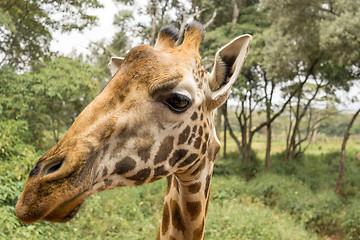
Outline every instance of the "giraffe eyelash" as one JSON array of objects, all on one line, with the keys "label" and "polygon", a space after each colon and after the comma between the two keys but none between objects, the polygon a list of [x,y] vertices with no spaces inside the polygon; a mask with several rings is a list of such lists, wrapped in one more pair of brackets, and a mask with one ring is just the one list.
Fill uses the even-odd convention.
[{"label": "giraffe eyelash", "polygon": [[165,105],[172,111],[175,113],[179,114],[184,112],[190,107],[192,103],[191,99],[184,95],[176,93],[174,93],[170,95],[161,99],[161,102]]}]

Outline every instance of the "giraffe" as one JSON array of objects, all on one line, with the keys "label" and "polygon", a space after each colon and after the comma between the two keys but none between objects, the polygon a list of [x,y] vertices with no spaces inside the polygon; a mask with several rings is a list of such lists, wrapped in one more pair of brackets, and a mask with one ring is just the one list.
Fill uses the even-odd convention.
[{"label": "giraffe", "polygon": [[173,26],[163,27],[159,32],[155,46],[141,45],[130,50],[124,59],[113,58],[110,65],[113,76],[111,80],[103,90],[79,115],[61,140],[57,143],[37,161],[30,173],[16,206],[15,214],[23,223],[31,223],[42,220],[57,222],[66,222],[74,217],[82,204],[89,195],[120,186],[140,185],[167,178],[168,184],[165,197],[162,218],[159,229],[157,239],[203,239],[209,198],[209,192],[214,162],[221,146],[214,129],[214,110],[225,102],[245,60],[251,41],[251,35],[239,36],[216,52],[214,70],[210,73],[202,68],[199,47],[205,36],[205,30],[201,24],[195,21],[188,25],[182,45],[174,46],[179,37],[179,31]]}]

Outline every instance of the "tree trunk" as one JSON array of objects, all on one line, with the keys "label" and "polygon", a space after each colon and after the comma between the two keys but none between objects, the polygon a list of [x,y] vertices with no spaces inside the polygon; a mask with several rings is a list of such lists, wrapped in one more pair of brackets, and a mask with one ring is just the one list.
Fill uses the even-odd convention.
[{"label": "tree trunk", "polygon": [[269,95],[267,90],[268,86],[268,81],[266,77],[266,74],[264,74],[265,84],[265,95],[266,105],[266,131],[267,141],[265,159],[265,168],[269,169],[270,167],[270,160],[271,146],[272,136],[272,132],[271,123],[272,125],[271,118],[271,109],[272,101],[275,85],[273,81],[270,82],[272,82],[271,87],[270,96],[267,95]]},{"label": "tree trunk", "polygon": [[288,153],[286,161],[289,162],[290,159],[293,159],[295,151],[296,137],[299,130],[299,125],[301,120],[300,107],[301,107],[300,103],[301,103],[302,90],[301,88],[298,94],[297,104],[295,114],[295,122],[293,130],[290,136],[290,140]]},{"label": "tree trunk", "polygon": [[319,123],[317,122],[314,127],[314,130],[313,135],[311,140],[312,142],[312,144],[316,144],[317,142],[318,137],[318,133]]},{"label": "tree trunk", "polygon": [[270,169],[270,157],[271,149],[272,133],[271,124],[268,124],[266,130],[267,130],[266,134],[267,132],[267,141],[266,150],[265,163],[265,167],[268,169]]},{"label": "tree trunk", "polygon": [[241,0],[240,0],[238,4],[238,0],[233,0],[233,14],[232,23],[235,23],[233,24],[237,23],[237,22],[239,15],[240,10]]},{"label": "tree trunk", "polygon": [[[299,92],[298,93],[298,97],[295,114],[295,122],[291,137],[290,138],[290,143],[287,150],[286,151],[286,156],[285,161],[287,164],[289,160],[295,158],[300,152],[301,154],[301,143],[300,128],[300,124],[302,120],[310,106],[310,105],[317,95],[321,87],[323,87],[324,86],[320,84],[324,81],[322,80],[321,79],[320,83],[316,83],[316,88],[314,93],[311,98],[307,100],[307,102],[301,111],[300,112],[301,105],[301,101],[303,89],[301,88]],[[295,140],[298,138],[298,141]]]},{"label": "tree trunk", "polygon": [[350,131],[354,122],[356,118],[360,112],[360,109],[358,109],[358,110],[353,116],[351,120],[348,125],[346,132],[345,132],[342,144],[341,151],[341,156],[340,161],[339,170],[336,187],[335,192],[335,193],[339,195],[341,192],[342,184],[343,180],[343,176],[345,167],[346,151],[346,144],[348,139],[350,135]]},{"label": "tree trunk", "polygon": [[248,143],[247,142],[244,146],[243,144],[243,155],[245,162],[244,160],[245,166],[245,177],[246,181],[249,181],[250,180],[249,165],[250,155]]},{"label": "tree trunk", "polygon": [[150,46],[153,46],[155,44],[156,26],[156,22],[158,18],[158,14],[159,10],[156,8],[154,12],[154,14],[152,10],[152,5],[150,0],[148,0],[148,12],[151,18],[151,30],[149,42],[150,42]]},{"label": "tree trunk", "polygon": [[242,152],[242,148],[241,144],[238,139],[234,133],[230,124],[228,120],[227,113],[225,113],[224,116],[224,124],[226,124],[231,137],[232,137],[235,142],[239,152],[239,157],[241,161],[242,159],[243,154]]},{"label": "tree trunk", "polygon": [[249,165],[251,162],[252,153],[251,151],[252,141],[254,134],[255,133],[250,130],[249,133],[249,135],[246,148],[247,156],[246,154],[247,159],[246,168],[246,181],[249,181],[250,179],[250,170],[252,170]]},{"label": "tree trunk", "polygon": [[287,134],[286,137],[286,141],[285,158],[285,164],[288,164],[289,160],[290,138],[293,122],[292,117],[292,107],[290,103],[289,108],[289,129],[286,130]]}]

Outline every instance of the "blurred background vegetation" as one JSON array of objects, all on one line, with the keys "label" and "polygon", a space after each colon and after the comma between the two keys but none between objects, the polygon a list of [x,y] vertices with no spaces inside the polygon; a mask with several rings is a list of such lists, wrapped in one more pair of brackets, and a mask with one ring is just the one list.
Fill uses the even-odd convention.
[{"label": "blurred background vegetation", "polygon": [[[19,222],[14,215],[14,207],[29,172],[37,158],[58,141],[80,112],[101,90],[111,78],[107,65],[111,56],[125,56],[134,40],[153,45],[158,30],[164,25],[173,24],[181,30],[193,18],[205,24],[207,35],[200,48],[204,65],[210,72],[216,50],[237,36],[246,33],[254,35],[251,50],[229,101],[217,111],[216,126],[222,142],[221,154],[215,165],[208,219],[206,223],[205,239],[360,239],[360,123],[357,117],[359,113],[360,76],[360,0],[160,0],[137,1],[133,0],[114,0],[119,10],[112,21],[116,29],[111,40],[92,42],[88,45],[89,54],[73,53],[67,56],[49,49],[55,31],[67,32],[87,30],[97,23],[97,17],[90,14],[91,10],[103,7],[100,0],[9,0],[0,2],[0,239],[154,239],[160,223],[165,184],[163,180],[145,186],[119,188],[90,197],[75,219],[65,224],[51,224],[43,222],[27,225]],[[148,19],[147,24],[139,20],[139,15]]]}]

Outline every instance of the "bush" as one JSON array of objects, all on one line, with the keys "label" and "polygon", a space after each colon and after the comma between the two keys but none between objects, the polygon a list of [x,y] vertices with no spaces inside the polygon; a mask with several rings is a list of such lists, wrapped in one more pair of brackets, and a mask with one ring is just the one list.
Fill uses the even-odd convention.
[{"label": "bush", "polygon": [[18,155],[22,155],[24,147],[28,147],[30,148],[32,147],[27,145],[23,143],[21,139],[26,135],[27,127],[27,122],[19,120],[20,121],[3,119],[0,122],[0,158],[3,160],[7,160],[14,156]]},{"label": "bush", "polygon": [[235,175],[239,176],[240,175],[245,177],[247,169],[250,177],[254,177],[259,172],[260,168],[261,162],[254,151],[251,151],[251,157],[250,161],[247,166],[245,166],[244,161],[240,157],[238,152],[233,152],[227,153],[227,157],[225,158],[219,158],[216,162],[214,166],[214,173],[213,171],[214,176],[221,175]]},{"label": "bush", "polygon": [[313,195],[309,198],[301,198],[299,211],[296,214],[299,219],[306,224],[306,226],[319,233],[331,234],[338,230],[339,214],[343,205],[337,195],[332,191],[325,191]]},{"label": "bush", "polygon": [[247,193],[252,197],[254,201],[262,201],[265,205],[274,207],[279,205],[282,202],[283,205],[285,201],[292,202],[302,196],[312,195],[310,189],[307,187],[300,181],[295,178],[288,176],[283,176],[271,173],[264,173],[258,175],[254,180],[249,182],[247,189]]},{"label": "bush", "polygon": [[337,230],[337,226],[339,219],[338,214],[342,207],[342,203],[336,194],[332,191],[324,191],[317,193],[313,193],[309,187],[302,182],[293,177],[287,176],[282,176],[270,173],[266,173],[260,175],[248,184],[247,192],[254,201],[261,201],[266,205],[286,211],[292,215],[297,221],[302,222],[310,229],[320,233],[332,233]]},{"label": "bush", "polygon": [[9,170],[5,174],[1,174],[0,177],[0,222],[3,224],[0,224],[0,238],[4,238],[10,234],[11,232],[15,232],[16,230],[21,224],[17,219],[15,215],[15,209],[14,207],[17,201],[18,197],[21,193],[23,186],[22,182],[12,180]]},{"label": "bush", "polygon": [[239,204],[238,200],[227,200],[226,204],[222,204],[218,201],[211,202],[206,223],[205,239],[218,239],[231,240],[235,239],[250,240],[290,240],[317,239],[315,235],[307,232],[302,224],[295,223],[293,219],[286,213],[279,213],[278,211],[267,208],[260,204],[254,204],[244,201],[244,204]]},{"label": "bush", "polygon": [[341,226],[343,230],[346,234],[345,235],[345,239],[352,240],[360,239],[360,199],[358,198],[354,198],[346,207],[344,213]]}]

